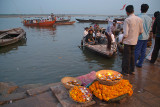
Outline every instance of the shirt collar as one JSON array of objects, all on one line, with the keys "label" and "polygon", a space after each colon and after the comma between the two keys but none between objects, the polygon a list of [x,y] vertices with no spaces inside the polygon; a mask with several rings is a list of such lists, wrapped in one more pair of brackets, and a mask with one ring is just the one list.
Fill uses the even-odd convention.
[{"label": "shirt collar", "polygon": [[145,15],[147,13],[141,13],[141,15]]},{"label": "shirt collar", "polygon": [[130,14],[129,17],[134,16],[136,15],[133,13],[134,14]]}]

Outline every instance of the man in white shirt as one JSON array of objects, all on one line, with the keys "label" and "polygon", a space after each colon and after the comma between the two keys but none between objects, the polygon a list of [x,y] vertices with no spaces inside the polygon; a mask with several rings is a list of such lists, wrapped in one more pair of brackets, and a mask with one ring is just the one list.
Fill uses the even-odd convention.
[{"label": "man in white shirt", "polygon": [[85,37],[88,33],[89,28],[87,26],[84,31],[84,33],[83,37]]},{"label": "man in white shirt", "polygon": [[[86,35],[88,34],[89,28],[87,26],[84,30],[83,37],[81,42],[81,46],[84,42],[85,44]],[[83,42],[83,43],[82,44],[82,42]]]},{"label": "man in white shirt", "polygon": [[123,32],[123,27],[122,29],[121,27],[120,32],[118,36],[118,43],[122,43],[123,35],[124,35]]},{"label": "man in white shirt", "polygon": [[115,20],[111,21],[113,20],[109,20],[108,25],[106,31],[109,35],[114,34],[114,33],[116,29],[116,27],[117,21]]},{"label": "man in white shirt", "polygon": [[136,45],[138,40],[138,36],[143,33],[143,23],[142,19],[137,16],[134,15],[134,9],[133,5],[128,5],[126,8],[126,13],[129,17],[125,19],[123,27],[124,34],[123,38],[122,42],[123,40],[124,46],[123,56],[122,63],[122,74],[127,74],[125,75],[132,74],[133,74],[135,66],[135,60],[134,56],[135,46]]}]

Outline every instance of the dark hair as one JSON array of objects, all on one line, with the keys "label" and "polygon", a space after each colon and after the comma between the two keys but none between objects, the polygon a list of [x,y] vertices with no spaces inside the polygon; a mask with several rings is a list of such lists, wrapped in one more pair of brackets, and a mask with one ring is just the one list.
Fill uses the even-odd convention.
[{"label": "dark hair", "polygon": [[113,20],[114,23],[117,23],[117,20]]},{"label": "dark hair", "polygon": [[123,28],[121,28],[120,31],[123,31]]},{"label": "dark hair", "polygon": [[105,34],[106,36],[110,36],[109,35],[106,31]]},{"label": "dark hair", "polygon": [[93,33],[93,30],[89,30],[88,32],[92,31]]},{"label": "dark hair", "polygon": [[160,13],[159,11],[156,11],[154,14],[155,19]]},{"label": "dark hair", "polygon": [[126,8],[126,12],[129,13],[133,13],[134,12],[134,8],[133,5],[128,5]]},{"label": "dark hair", "polygon": [[142,13],[146,13],[147,12],[149,8],[148,4],[142,4],[141,7],[141,11]]},{"label": "dark hair", "polygon": [[86,27],[85,26],[85,30],[90,28]]}]

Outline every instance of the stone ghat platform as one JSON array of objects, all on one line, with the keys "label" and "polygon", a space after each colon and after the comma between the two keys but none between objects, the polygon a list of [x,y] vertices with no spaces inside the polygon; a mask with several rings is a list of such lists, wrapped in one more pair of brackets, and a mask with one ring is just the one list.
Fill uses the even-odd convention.
[{"label": "stone ghat platform", "polygon": [[38,88],[28,89],[22,92],[14,93],[0,96],[0,106],[5,107],[83,107],[87,106],[92,107],[113,107],[111,106],[120,107],[160,107],[160,56],[158,60],[155,64],[151,64],[147,61],[145,61],[142,68],[136,68],[136,70],[135,75],[124,76],[124,79],[128,79],[133,86],[133,88],[134,92],[132,96],[119,102],[120,103],[111,103],[109,104],[104,101],[100,101],[99,99],[95,98],[94,98],[92,102],[86,104],[82,104],[74,102],[70,99],[68,99],[68,96],[64,94],[68,92],[63,91],[59,91],[59,89],[64,89],[63,85],[59,82],[60,83],[54,83],[36,87]]}]

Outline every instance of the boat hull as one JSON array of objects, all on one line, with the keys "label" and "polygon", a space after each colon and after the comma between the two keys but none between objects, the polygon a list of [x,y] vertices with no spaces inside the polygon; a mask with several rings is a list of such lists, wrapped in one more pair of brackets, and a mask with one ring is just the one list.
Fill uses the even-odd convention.
[{"label": "boat hull", "polygon": [[79,22],[86,23],[90,23],[91,22],[90,18],[89,20],[81,19],[75,19]]},{"label": "boat hull", "polygon": [[101,56],[103,56],[109,58],[113,57],[116,53],[116,51],[108,51],[107,49],[107,45],[90,45],[86,44],[85,47],[86,48],[91,51]]},{"label": "boat hull", "polygon": [[65,19],[63,20],[56,20],[56,23],[65,22],[69,22],[71,20],[69,19]]},{"label": "boat hull", "polygon": [[55,20],[53,21],[49,21],[36,23],[28,23],[24,22],[24,24],[23,22],[24,26],[32,26],[45,27],[52,27],[53,25],[56,21]]},{"label": "boat hull", "polygon": [[[9,45],[17,42],[25,38],[26,32],[21,28],[17,28],[15,29],[9,30],[9,31],[1,34],[0,37],[0,47]],[[15,34],[13,33],[17,34],[18,31],[18,36],[13,38],[3,39],[4,36],[10,34]]]},{"label": "boat hull", "polygon": [[106,24],[108,23],[108,20],[97,20],[91,19],[89,20],[93,23],[97,23]]},{"label": "boat hull", "polygon": [[57,23],[56,21],[55,25],[71,25],[75,23],[75,21],[70,21],[72,22],[59,22]]}]

